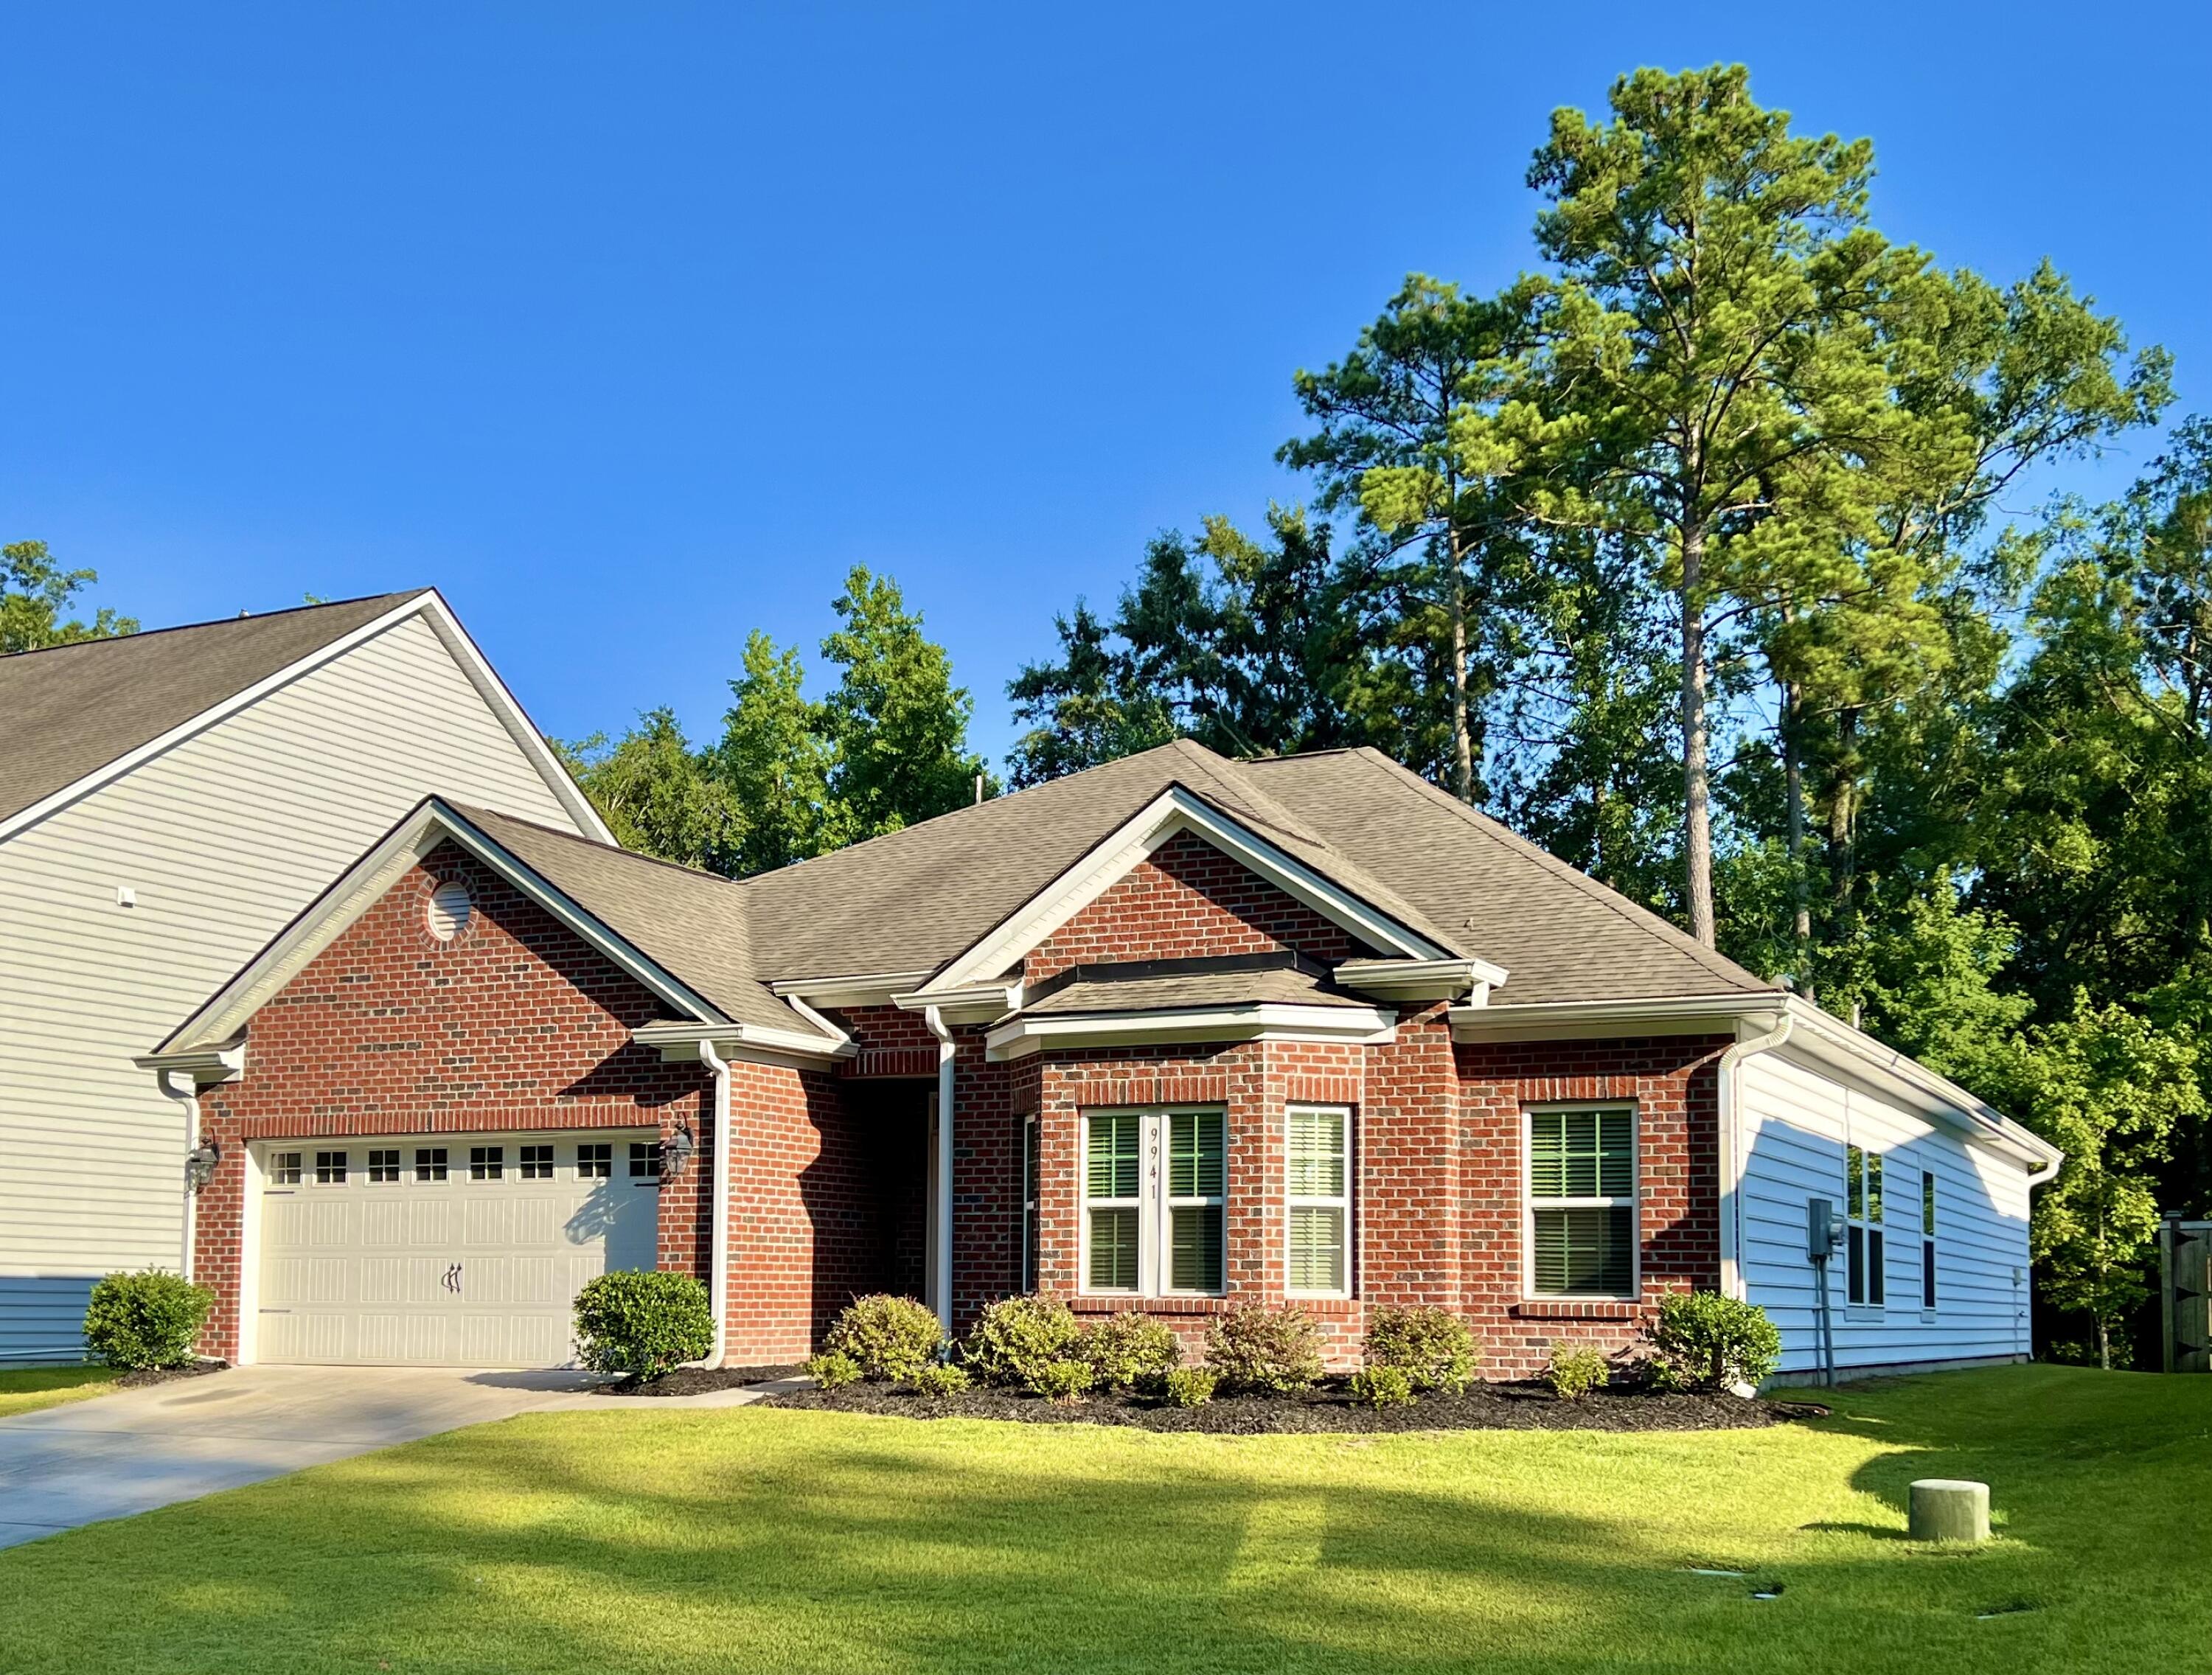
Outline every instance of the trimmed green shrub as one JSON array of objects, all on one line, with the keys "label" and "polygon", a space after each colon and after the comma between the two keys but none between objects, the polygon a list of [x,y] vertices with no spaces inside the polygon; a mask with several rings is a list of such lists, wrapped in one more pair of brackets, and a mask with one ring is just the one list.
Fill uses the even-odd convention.
[{"label": "trimmed green shrub", "polygon": [[841,1313],[826,1336],[823,1348],[851,1356],[867,1379],[907,1381],[935,1357],[945,1339],[936,1313],[915,1299],[884,1293],[859,1297]]},{"label": "trimmed green shrub", "polygon": [[1058,1404],[1069,1406],[1081,1402],[1095,1386],[1097,1374],[1086,1360],[1068,1357],[1049,1361],[1038,1369],[1033,1385],[1040,1394]]},{"label": "trimmed green shrub", "polygon": [[1196,1367],[1179,1367],[1165,1374],[1163,1382],[1166,1399],[1172,1405],[1182,1408],[1195,1408],[1212,1399],[1218,1383],[1218,1375],[1209,1369]]},{"label": "trimmed green shrub", "polygon": [[1440,1308],[1382,1308],[1373,1310],[1366,1338],[1367,1364],[1404,1370],[1415,1390],[1431,1390],[1456,1394],[1474,1382],[1480,1361],[1480,1350],[1467,1323],[1456,1314]]},{"label": "trimmed green shrub", "polygon": [[962,1367],[948,1362],[929,1362],[914,1375],[911,1381],[921,1395],[933,1399],[946,1399],[969,1388],[973,1381],[969,1374]]},{"label": "trimmed green shrub", "polygon": [[1401,1366],[1380,1365],[1363,1368],[1353,1375],[1349,1384],[1350,1393],[1355,1400],[1378,1410],[1413,1404],[1418,1399],[1412,1375]]},{"label": "trimmed green shrub", "polygon": [[642,1381],[659,1377],[679,1364],[706,1356],[713,1348],[714,1326],[708,1289],[692,1276],[673,1272],[619,1271],[605,1273],[588,1282],[577,1295],[574,1308],[575,1335],[580,1364],[594,1371],[629,1374]]},{"label": "trimmed green shrub", "polygon": [[1322,1338],[1317,1324],[1310,1315],[1294,1306],[1276,1309],[1246,1304],[1215,1318],[1207,1332],[1207,1362],[1228,1388],[1284,1394],[1308,1389],[1321,1378],[1322,1369]]},{"label": "trimmed green shrub", "polygon": [[1592,1346],[1557,1340],[1552,1344],[1549,1362],[1544,1377],[1557,1396],[1569,1401],[1579,1400],[1593,1390],[1606,1386],[1609,1381],[1609,1367],[1605,1355]]},{"label": "trimmed green shrub", "polygon": [[214,1292],[168,1271],[149,1269],[142,1272],[118,1272],[105,1277],[92,1288],[82,1327],[87,1350],[94,1361],[129,1370],[176,1368],[192,1362],[199,1335],[216,1299]]},{"label": "trimmed green shrub", "polygon": [[1038,1372],[1048,1362],[1076,1354],[1083,1334],[1081,1325],[1066,1303],[1054,1297],[1017,1296],[999,1300],[983,1309],[962,1346],[962,1358],[979,1377],[990,1383],[1034,1387]]},{"label": "trimmed green shrub", "polygon": [[805,1362],[804,1370],[823,1392],[835,1392],[858,1381],[861,1376],[860,1366],[850,1355],[832,1351],[816,1355]]},{"label": "trimmed green shrub", "polygon": [[1757,1386],[1773,1371],[1782,1352],[1779,1332],[1758,1306],[1709,1291],[1671,1294],[1663,1300],[1650,1334],[1656,1354],[1654,1372],[1662,1381],[1689,1388],[1720,1389],[1738,1383]]},{"label": "trimmed green shrub", "polygon": [[1094,1370],[1099,1388],[1126,1391],[1141,1383],[1150,1387],[1176,1368],[1181,1359],[1181,1347],[1172,1330],[1164,1323],[1141,1313],[1131,1312],[1110,1315],[1084,1333],[1080,1352]]}]

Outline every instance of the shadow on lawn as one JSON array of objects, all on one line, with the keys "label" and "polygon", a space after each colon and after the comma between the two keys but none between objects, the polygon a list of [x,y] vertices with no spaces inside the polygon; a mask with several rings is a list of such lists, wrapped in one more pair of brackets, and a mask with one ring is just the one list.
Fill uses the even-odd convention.
[{"label": "shadow on lawn", "polygon": [[[574,1669],[1254,1670],[1534,1671],[1632,1660],[1638,1668],[1708,1670],[1723,1645],[1739,1670],[1766,1666],[1735,1648],[1737,1636],[1778,1629],[1744,1580],[1692,1575],[1680,1553],[1639,1540],[1635,1506],[1597,1518],[1507,1506],[1461,1472],[1431,1487],[1412,1453],[1380,1476],[1306,1440],[1273,1486],[1261,1439],[1205,1456],[1117,1441],[1102,1460],[1055,1441],[986,1454],[982,1431],[831,1437],[830,1425],[750,1436],[744,1421],[673,1427],[659,1454],[569,1447],[550,1460],[512,1424],[461,1433],[324,1476],[321,1516],[301,1519],[302,1481],[143,1520],[144,1563],[111,1563],[98,1603],[50,1631],[31,1670],[154,1666],[179,1670],[338,1667]],[[1868,1566],[1863,1559],[1785,1566],[1791,1619],[1834,1623]],[[504,1506],[495,1491],[527,1463],[526,1506]],[[66,1583],[36,1564],[11,1579],[19,1588]],[[270,1539],[270,1520],[289,1514],[286,1540]]]},{"label": "shadow on lawn", "polygon": [[[1667,1439],[1652,1458],[1608,1435],[1542,1444],[1562,1484],[1620,1483],[1589,1515],[1510,1504],[1470,1463],[1525,1456],[1443,1438],[1382,1446],[1266,1438],[1206,1445],[991,1426],[744,1414],[520,1419],[191,1507],[10,1555],[0,1571],[7,1598],[73,1599],[33,1636],[25,1670],[390,1668],[1048,1670],[1525,1672],[1607,1666],[1656,1670],[1805,1670],[1848,1644],[1858,1672],[1907,1666],[1866,1640],[1868,1624],[1910,1622],[1912,1656],[1976,1667],[1994,1629],[1978,1613],[2006,1600],[2066,1601],[2048,1557],[2018,1540],[1935,1563],[1896,1543],[1899,1526],[1743,1520],[1741,1545],[1697,1554],[1638,1497],[1685,1490],[1746,1497],[1772,1480],[1740,1466],[1784,1433]],[[1984,1466],[2016,1480],[2031,1455],[1988,1436],[2002,1401],[1930,1380],[1818,1424],[1876,1444],[1851,1480],[1900,1508],[1911,1478]],[[2059,1438],[2063,1417],[2030,1424],[2033,1437]],[[1787,1581],[1778,1600],[1749,1597],[1762,1581]],[[1698,1576],[1692,1563],[1745,1574]]]}]

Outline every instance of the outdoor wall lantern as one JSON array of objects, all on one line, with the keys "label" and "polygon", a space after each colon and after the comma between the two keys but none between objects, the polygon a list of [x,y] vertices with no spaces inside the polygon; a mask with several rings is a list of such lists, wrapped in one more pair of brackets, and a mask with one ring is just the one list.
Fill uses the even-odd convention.
[{"label": "outdoor wall lantern", "polygon": [[220,1147],[210,1139],[195,1146],[185,1156],[186,1180],[189,1190],[196,1193],[204,1189],[210,1182],[220,1159]]},{"label": "outdoor wall lantern", "polygon": [[688,1126],[679,1125],[663,1144],[663,1173],[667,1177],[677,1178],[682,1175],[696,1149],[696,1141]]}]

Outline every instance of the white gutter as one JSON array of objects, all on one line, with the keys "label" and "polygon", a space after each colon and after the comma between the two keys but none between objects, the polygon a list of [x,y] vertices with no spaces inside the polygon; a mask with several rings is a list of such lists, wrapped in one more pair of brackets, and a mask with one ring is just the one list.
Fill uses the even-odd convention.
[{"label": "white gutter", "polygon": [[714,1321],[714,1345],[707,1364],[713,1369],[726,1364],[729,1306],[729,1235],[732,1127],[730,1066],[709,1039],[698,1041],[699,1059],[714,1075],[710,1260],[710,1310]]},{"label": "white gutter", "polygon": [[938,1006],[925,1008],[924,1021],[939,1042],[935,1229],[936,1305],[940,1324],[949,1339],[952,1330],[952,1262],[954,1066],[955,1041]]},{"label": "white gutter", "polygon": [[1732,1043],[1721,1055],[1717,1071],[1717,1120],[1719,1150],[1721,1292],[1727,1296],[1741,1299],[1747,1295],[1741,1271],[1741,1177],[1746,1161],[1739,1070],[1744,1059],[1784,1044],[1792,1034],[1795,1018],[1785,1010],[1772,1030]]},{"label": "white gutter", "polygon": [[185,1153],[187,1158],[182,1166],[183,1190],[182,1226],[179,1275],[189,1283],[192,1278],[195,1251],[196,1217],[196,1193],[191,1180],[189,1154],[199,1146],[200,1111],[197,1082],[187,1075],[182,1093],[172,1083],[173,1070],[165,1068],[157,1071],[157,1083],[162,1094],[181,1104],[185,1117]]}]

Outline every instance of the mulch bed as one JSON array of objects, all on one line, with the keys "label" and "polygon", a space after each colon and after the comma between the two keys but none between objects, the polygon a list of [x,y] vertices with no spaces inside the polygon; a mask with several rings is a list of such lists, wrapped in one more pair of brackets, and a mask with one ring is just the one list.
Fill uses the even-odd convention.
[{"label": "mulch bed", "polygon": [[196,1378],[228,1369],[230,1364],[224,1360],[198,1362],[180,1368],[136,1369],[125,1374],[115,1381],[119,1388],[135,1388]]},{"label": "mulch bed", "polygon": [[1121,1425],[1162,1431],[1242,1435],[1306,1433],[1378,1433],[1457,1429],[1668,1431],[1759,1428],[1826,1412],[1816,1405],[1745,1399],[1725,1394],[1665,1393],[1638,1390],[1600,1391],[1578,1402],[1563,1401],[1540,1383],[1480,1384],[1462,1395],[1425,1394],[1413,1405],[1378,1410],[1352,1401],[1341,1380],[1333,1380],[1300,1396],[1223,1396],[1196,1408],[1177,1408],[1141,1395],[1094,1395],[1078,1405],[1060,1405],[1031,1394],[995,1388],[975,1388],[941,1399],[925,1398],[909,1387],[860,1382],[831,1393],[811,1388],[764,1398],[763,1406],[924,1418],[971,1417],[1034,1423]]},{"label": "mulch bed", "polygon": [[670,1397],[696,1396],[725,1389],[796,1376],[805,1370],[799,1364],[736,1368],[711,1369],[679,1367],[656,1380],[644,1382],[629,1379],[599,1387],[599,1393],[628,1396]]}]

